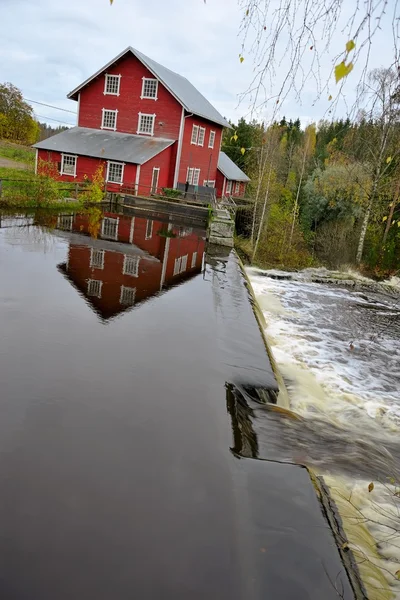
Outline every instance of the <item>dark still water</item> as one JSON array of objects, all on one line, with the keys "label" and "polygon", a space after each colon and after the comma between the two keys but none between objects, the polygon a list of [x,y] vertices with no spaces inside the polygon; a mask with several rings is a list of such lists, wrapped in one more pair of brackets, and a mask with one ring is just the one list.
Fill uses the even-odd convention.
[{"label": "dark still water", "polygon": [[[240,425],[235,417],[234,390],[239,388],[276,390],[276,384],[248,298],[246,284],[233,254],[225,261],[205,255],[205,227],[195,221],[176,222],[172,216],[102,212],[97,209],[85,214],[2,216],[0,232],[0,598],[6,600],[102,600],[135,598],[208,599],[289,598],[337,598],[336,590],[330,584],[342,567],[336,554],[332,557],[333,543],[303,469],[237,457],[234,448]],[[290,480],[296,484],[296,507],[291,506]]]}]

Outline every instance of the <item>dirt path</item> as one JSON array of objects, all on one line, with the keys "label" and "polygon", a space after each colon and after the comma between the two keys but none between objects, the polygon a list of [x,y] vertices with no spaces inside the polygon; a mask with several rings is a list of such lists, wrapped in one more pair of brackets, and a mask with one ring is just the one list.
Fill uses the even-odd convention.
[{"label": "dirt path", "polygon": [[30,170],[30,166],[25,163],[17,161],[2,157],[0,157],[0,167],[11,168],[23,170]]}]

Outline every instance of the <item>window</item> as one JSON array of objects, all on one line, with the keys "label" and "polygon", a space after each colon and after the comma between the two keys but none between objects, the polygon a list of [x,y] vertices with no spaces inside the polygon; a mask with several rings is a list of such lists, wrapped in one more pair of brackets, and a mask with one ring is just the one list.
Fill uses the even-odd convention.
[{"label": "window", "polygon": [[238,182],[236,182],[235,187],[235,194],[239,194],[240,190],[240,183]]},{"label": "window", "polygon": [[105,129],[116,130],[117,119],[117,115],[118,111],[116,110],[112,110],[102,109],[102,122],[101,129]]},{"label": "window", "polygon": [[183,227],[179,227],[178,236],[181,237],[185,237],[191,235],[193,232],[193,228],[185,227],[181,226]]},{"label": "window", "polygon": [[193,125],[192,133],[191,144],[197,145],[198,138],[199,132],[199,126],[195,125]]},{"label": "window", "polygon": [[153,99],[157,100],[158,82],[158,80],[156,79],[143,78],[142,91],[141,99]]},{"label": "window", "polygon": [[204,180],[203,185],[203,186],[213,188],[215,187],[215,180]]},{"label": "window", "polygon": [[120,304],[126,306],[131,306],[134,304],[135,300],[136,288],[127,287],[122,285],[121,287],[120,298]]},{"label": "window", "polygon": [[62,154],[62,157],[60,173],[62,175],[70,175],[76,177],[77,156],[73,155],[66,154]]},{"label": "window", "polygon": [[57,228],[66,231],[72,231],[74,215],[59,215],[57,219]]},{"label": "window", "polygon": [[230,194],[232,189],[232,182],[231,180],[227,180],[226,182],[226,186],[225,193]]},{"label": "window", "polygon": [[153,221],[151,220],[147,220],[146,226],[146,230],[145,239],[147,240],[152,238],[153,228]]},{"label": "window", "polygon": [[115,218],[117,219],[105,217],[102,221],[101,237],[116,240],[118,237],[118,228],[119,218]]},{"label": "window", "polygon": [[104,261],[105,251],[103,250],[97,250],[91,247],[90,266],[92,268],[104,269]]},{"label": "window", "polygon": [[199,184],[200,173],[200,169],[194,168],[188,168],[187,175],[187,180],[190,185],[198,186]]},{"label": "window", "polygon": [[210,131],[209,141],[208,146],[209,148],[213,149],[214,147],[216,132],[214,131]]},{"label": "window", "polygon": [[203,146],[204,144],[205,134],[206,130],[204,127],[200,127],[199,129],[198,142],[197,142],[199,146]]},{"label": "window", "polygon": [[124,163],[120,163],[116,162],[108,161],[107,176],[107,182],[116,183],[122,185],[123,181]]},{"label": "window", "polygon": [[194,252],[192,256],[191,267],[192,268],[194,268],[196,266],[197,258],[197,252]]},{"label": "window", "polygon": [[135,256],[124,255],[123,272],[124,275],[129,275],[134,277],[138,277],[139,273],[139,269],[140,257],[136,256]]},{"label": "window", "polygon": [[139,113],[139,118],[137,134],[142,134],[153,135],[154,131],[155,117],[156,115],[147,114]]},{"label": "window", "polygon": [[112,75],[106,74],[105,77],[105,85],[104,94],[107,95],[115,95],[119,96],[120,88],[120,83],[121,75]]},{"label": "window", "polygon": [[186,256],[179,257],[175,259],[174,266],[174,270],[173,275],[176,275],[186,271],[188,255],[184,255]]},{"label": "window", "polygon": [[152,177],[152,181],[151,190],[150,190],[152,194],[156,194],[157,193],[159,177],[160,172],[160,168],[154,167],[153,170]]},{"label": "window", "polygon": [[90,279],[88,281],[88,285],[87,292],[88,296],[92,296],[94,297],[101,298],[102,283],[104,283],[100,280],[96,280]]}]

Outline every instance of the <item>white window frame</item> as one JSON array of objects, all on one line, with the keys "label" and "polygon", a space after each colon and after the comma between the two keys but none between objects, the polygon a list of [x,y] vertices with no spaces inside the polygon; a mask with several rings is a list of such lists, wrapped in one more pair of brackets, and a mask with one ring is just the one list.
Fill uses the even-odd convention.
[{"label": "white window frame", "polygon": [[[88,278],[87,287],[87,295],[93,297],[101,298],[102,294],[102,287],[103,283],[101,280],[89,279]],[[98,284],[98,291],[95,293],[91,293],[91,285],[94,283]]]},{"label": "white window frame", "polygon": [[196,265],[197,259],[197,251],[195,252],[193,252],[192,257],[191,266],[192,270]]},{"label": "white window frame", "polygon": [[72,231],[73,226],[74,216],[73,214],[59,214],[57,218],[57,228],[61,230],[68,231]]},{"label": "white window frame", "polygon": [[213,149],[215,144],[216,132],[217,131],[211,130],[209,136],[208,148],[209,148]]},{"label": "white window frame", "polygon": [[[68,154],[66,153],[62,153],[61,156],[61,164],[60,175],[64,175],[76,177],[77,163],[77,155]],[[64,169],[64,162],[66,158],[70,159],[71,158],[75,159],[74,160],[74,172],[73,174],[65,172]]]},{"label": "white window frame", "polygon": [[187,172],[187,181],[190,185],[197,186],[199,185],[200,175],[200,168],[198,168],[188,167]]},{"label": "white window frame", "polygon": [[[151,78],[143,77],[142,80],[142,90],[140,98],[143,99],[149,99],[157,101],[158,99],[158,80],[155,78]],[[156,83],[155,96],[146,96],[145,93],[145,86],[148,81],[154,82]]]},{"label": "white window frame", "polygon": [[191,140],[191,144],[193,145],[197,145],[199,133],[200,126],[193,124]]},{"label": "white window frame", "polygon": [[231,194],[232,192],[232,180],[228,180],[227,178],[226,183],[225,193],[227,194]]},{"label": "white window frame", "polygon": [[[116,131],[117,127],[118,109],[112,110],[114,109],[109,109],[103,108],[102,111],[102,118],[101,129]],[[105,126],[104,124],[105,118],[105,114],[108,113],[114,113],[115,115],[115,122],[114,127]]]},{"label": "white window frame", "polygon": [[[151,186],[150,193],[152,194],[156,194],[158,189],[159,180],[160,172],[160,167],[153,167],[152,173]],[[158,172],[157,177],[157,179],[155,188],[154,189],[153,184],[154,172],[156,171]]]},{"label": "white window frame", "polygon": [[[107,161],[107,168],[106,181],[113,184],[118,185],[123,185],[125,163],[124,163],[117,161]],[[112,181],[109,180],[110,168],[110,164],[122,166],[121,176],[121,180],[120,182]]]},{"label": "white window frame", "polygon": [[[127,286],[121,285],[120,292],[120,297],[119,301],[121,305],[126,306],[133,306],[135,302],[136,290],[136,288],[134,288]],[[125,291],[129,291],[133,297],[133,302],[129,302],[123,301]]]},{"label": "white window frame", "polygon": [[[105,83],[103,95],[108,95],[119,96],[120,94],[121,74],[116,75],[114,74],[105,74]],[[111,78],[117,78],[118,80],[117,92],[111,92],[107,91],[108,79]]]},{"label": "white window frame", "polygon": [[[100,249],[92,248],[91,247],[90,262],[90,267],[93,268],[100,269],[104,269],[104,263],[105,251]],[[95,255],[97,255],[96,258],[101,255],[101,261],[95,260]]]},{"label": "white window frame", "polygon": [[206,128],[200,126],[199,130],[198,141],[198,146],[199,146],[203,147],[204,145],[206,133]]},{"label": "white window frame", "polygon": [[[149,219],[147,219],[146,225],[145,240],[148,240],[152,238],[153,234],[153,220]],[[150,229],[149,226],[149,222],[150,224]]]},{"label": "white window frame", "polygon": [[236,182],[235,185],[235,189],[234,193],[237,194],[241,193],[240,192],[240,182]]},{"label": "white window frame", "polygon": [[[118,239],[119,218],[119,217],[116,218],[108,217],[103,217],[101,227],[101,237],[105,239],[119,240]],[[115,230],[115,234],[114,236],[106,235],[105,232],[104,233],[106,221],[111,221],[115,222],[116,227]]]},{"label": "white window frame", "polygon": [[173,274],[174,276],[183,273],[185,270],[186,272],[188,256],[186,253],[186,255],[176,258],[174,262],[174,269]]},{"label": "white window frame", "polygon": [[[138,115],[138,123],[137,134],[153,136],[154,135],[154,131],[156,114],[151,114],[139,112]],[[141,121],[142,117],[151,117],[152,119],[152,128],[151,132],[149,132],[141,131]]]},{"label": "white window frame", "polygon": [[215,180],[205,180],[204,179],[203,184],[204,187],[215,188]]},{"label": "white window frame", "polygon": [[[124,275],[128,275],[137,278],[139,275],[139,271],[140,257],[135,255],[128,255],[124,255],[123,269],[122,271]],[[132,264],[134,265],[134,269],[128,269]]]}]

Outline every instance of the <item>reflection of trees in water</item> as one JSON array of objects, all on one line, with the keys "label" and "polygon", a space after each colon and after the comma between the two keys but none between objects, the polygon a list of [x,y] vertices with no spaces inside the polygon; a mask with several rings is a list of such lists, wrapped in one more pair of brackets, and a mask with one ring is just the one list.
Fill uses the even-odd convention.
[{"label": "reflection of trees in water", "polygon": [[231,451],[237,455],[249,458],[258,458],[258,444],[257,435],[254,431],[252,421],[253,411],[248,405],[245,398],[235,385],[226,383],[227,409],[232,421],[233,445]]}]

